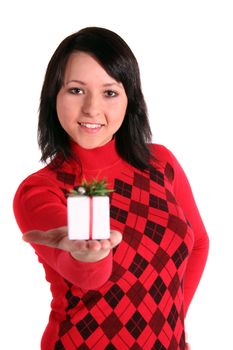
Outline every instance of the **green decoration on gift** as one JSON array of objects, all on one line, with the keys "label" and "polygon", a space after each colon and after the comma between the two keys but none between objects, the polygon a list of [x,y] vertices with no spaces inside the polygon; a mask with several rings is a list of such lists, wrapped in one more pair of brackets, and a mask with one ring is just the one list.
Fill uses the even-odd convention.
[{"label": "green decoration on gift", "polygon": [[81,185],[77,186],[75,186],[73,190],[70,191],[70,195],[76,196],[76,195],[80,196],[84,196],[83,195],[92,197],[93,196],[105,196],[109,194],[110,192],[114,192],[114,190],[108,189],[106,179],[99,180],[95,179],[93,181],[89,182],[89,183],[85,180],[82,181]]}]

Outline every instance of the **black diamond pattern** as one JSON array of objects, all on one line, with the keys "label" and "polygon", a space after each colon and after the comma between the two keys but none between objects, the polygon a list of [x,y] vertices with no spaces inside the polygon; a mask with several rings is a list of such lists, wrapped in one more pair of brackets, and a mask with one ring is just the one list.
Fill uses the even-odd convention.
[{"label": "black diamond pattern", "polygon": [[122,223],[125,223],[127,219],[128,213],[127,211],[120,209],[114,206],[111,206],[110,211],[110,217],[117,220],[118,221]]},{"label": "black diamond pattern", "polygon": [[132,185],[131,185],[120,180],[116,179],[115,182],[114,188],[116,193],[117,193],[127,198],[131,198],[132,189]]},{"label": "black diamond pattern", "polygon": [[58,340],[55,345],[54,350],[65,350],[65,349],[61,341],[62,340]]},{"label": "black diamond pattern", "polygon": [[165,231],[165,227],[162,226],[149,220],[147,220],[146,224],[145,231],[144,231],[146,235],[158,244],[160,244],[163,237]]},{"label": "black diamond pattern", "polygon": [[179,267],[187,256],[188,255],[188,251],[187,247],[184,242],[182,242],[176,252],[173,254],[172,259],[176,267],[179,268]]},{"label": "black diamond pattern", "polygon": [[178,317],[179,316],[175,305],[173,304],[172,308],[168,316],[168,319],[167,320],[169,324],[173,331],[175,328]]},{"label": "black diamond pattern", "polygon": [[113,309],[117,306],[119,302],[122,298],[124,295],[124,294],[121,288],[116,284],[115,283],[105,295],[104,297],[105,299],[112,308]]},{"label": "black diamond pattern", "polygon": [[133,261],[129,268],[129,271],[134,274],[138,279],[144,271],[148,264],[148,263],[142,256],[137,253],[135,256]]},{"label": "black diamond pattern", "polygon": [[160,172],[153,168],[152,168],[150,172],[150,176],[151,180],[152,180],[162,186],[164,186],[164,175]]},{"label": "black diamond pattern", "polygon": [[183,331],[182,333],[179,344],[180,348],[181,349],[185,349],[185,334]]},{"label": "black diamond pattern", "polygon": [[61,337],[70,330],[73,326],[73,325],[70,320],[70,316],[68,315],[67,315],[65,320],[62,321],[60,325],[59,333],[59,337]]},{"label": "black diamond pattern", "polygon": [[89,348],[84,342],[81,346],[80,345],[78,349],[81,350],[89,350]]},{"label": "black diamond pattern", "polygon": [[163,199],[154,195],[150,194],[149,205],[153,208],[154,208],[158,209],[162,211],[168,212],[168,207],[167,202]]},{"label": "black diamond pattern", "polygon": [[154,344],[154,345],[151,350],[166,350],[166,349],[158,339],[157,339],[155,343]]},{"label": "black diamond pattern", "polygon": [[157,304],[159,304],[167,288],[162,279],[159,275],[150,289],[149,292],[150,294]]},{"label": "black diamond pattern", "polygon": [[68,302],[68,307],[67,305],[66,311],[67,311],[73,308],[79,303],[80,299],[79,297],[73,295],[71,291],[72,290],[68,290],[66,294],[66,298]]},{"label": "black diamond pattern", "polygon": [[106,346],[104,350],[117,350],[117,349],[111,342],[110,344]]},{"label": "black diamond pattern", "polygon": [[95,319],[94,319],[90,313],[88,313],[84,319],[80,321],[76,324],[76,327],[81,334],[84,339],[86,340],[92,333],[93,332],[98,328],[98,324]]},{"label": "black diamond pattern", "polygon": [[134,338],[137,339],[146,326],[146,322],[139,312],[137,311],[136,311],[130,320],[127,322],[126,327],[127,329]]}]

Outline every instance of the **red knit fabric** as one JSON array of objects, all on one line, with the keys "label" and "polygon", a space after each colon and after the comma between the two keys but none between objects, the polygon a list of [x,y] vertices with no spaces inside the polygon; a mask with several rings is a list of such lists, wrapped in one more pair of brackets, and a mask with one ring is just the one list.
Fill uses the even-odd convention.
[{"label": "red knit fabric", "polygon": [[150,172],[146,173],[135,169],[120,158],[115,149],[114,140],[104,146],[90,150],[83,149],[75,144],[71,145],[81,162],[69,161],[57,170],[53,170],[48,166],[30,176],[20,185],[15,197],[14,204],[15,217],[22,232],[34,229],[46,230],[61,226],[67,225],[66,193],[74,186],[79,184],[82,177],[87,180],[106,177],[110,188],[114,188],[115,192],[111,194],[110,203],[111,228],[118,230],[123,234],[123,241],[106,258],[96,263],[85,263],[75,260],[68,252],[40,245],[33,245],[39,260],[44,266],[47,280],[51,283],[52,301],[49,322],[42,339],[41,350],[74,350],[78,349],[113,350],[138,349],[149,350],[185,350],[184,317],[199,282],[206,261],[208,249],[208,238],[186,177],[180,165],[170,151],[159,145],[151,146],[156,159]]}]

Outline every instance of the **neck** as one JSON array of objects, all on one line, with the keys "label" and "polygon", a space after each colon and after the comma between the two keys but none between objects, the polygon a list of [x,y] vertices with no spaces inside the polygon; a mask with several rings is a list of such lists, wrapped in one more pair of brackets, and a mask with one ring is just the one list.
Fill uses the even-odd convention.
[{"label": "neck", "polygon": [[71,142],[71,149],[79,161],[81,162],[83,170],[93,170],[104,169],[114,165],[116,163],[120,161],[121,161],[121,159],[117,152],[115,143],[115,139],[114,139],[102,146],[90,149],[86,149],[82,147],[76,143],[72,141]]}]

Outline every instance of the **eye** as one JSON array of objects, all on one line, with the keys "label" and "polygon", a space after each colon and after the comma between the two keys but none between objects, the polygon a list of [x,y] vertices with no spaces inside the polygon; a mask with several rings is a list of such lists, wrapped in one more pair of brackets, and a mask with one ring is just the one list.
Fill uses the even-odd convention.
[{"label": "eye", "polygon": [[116,91],[110,90],[106,90],[104,93],[106,97],[116,97],[118,94]]},{"label": "eye", "polygon": [[70,88],[69,91],[70,93],[75,95],[82,94],[83,94],[83,90],[79,88]]}]

